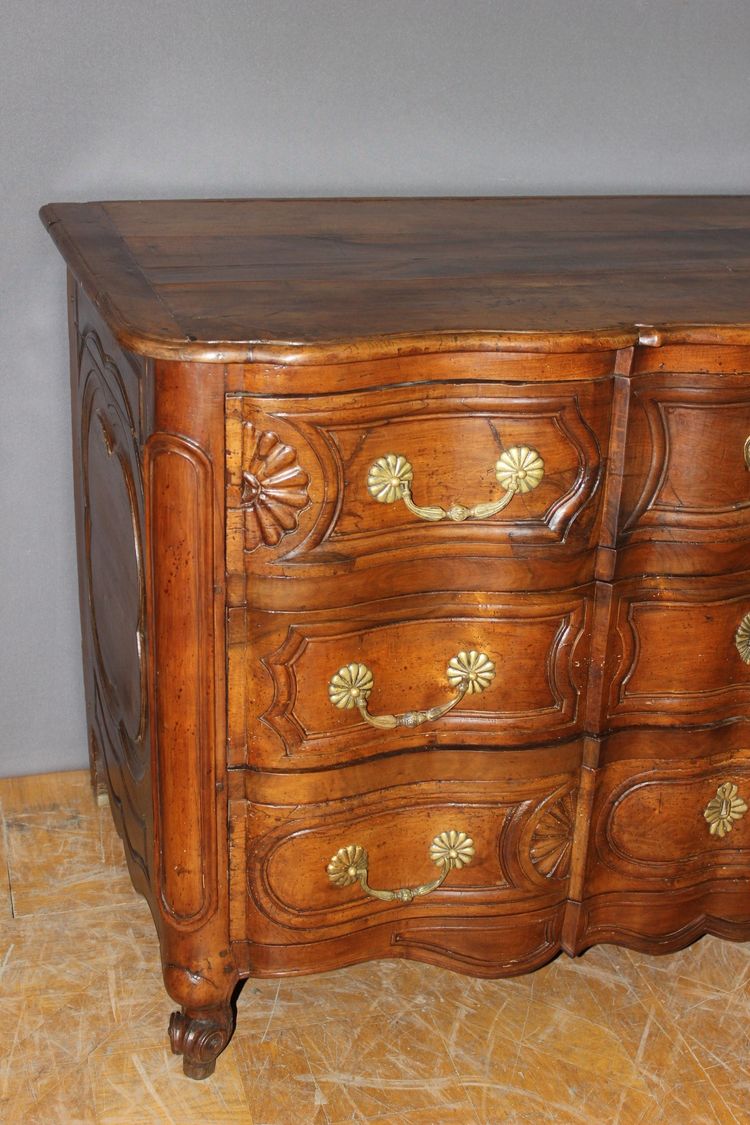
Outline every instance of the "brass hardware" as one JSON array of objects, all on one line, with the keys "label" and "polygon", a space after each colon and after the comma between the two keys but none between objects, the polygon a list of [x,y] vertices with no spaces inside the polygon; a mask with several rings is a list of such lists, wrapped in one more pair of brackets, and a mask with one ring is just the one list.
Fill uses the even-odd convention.
[{"label": "brass hardware", "polygon": [[716,795],[708,803],[704,812],[704,816],[709,825],[710,834],[722,838],[731,831],[733,822],[742,818],[747,811],[748,807],[746,803],[738,794],[738,786],[730,782],[725,782],[718,787]]},{"label": "brass hardware", "polygon": [[365,721],[377,729],[393,729],[401,726],[411,728],[440,718],[452,709],[468,694],[481,693],[488,687],[495,675],[495,666],[486,654],[473,650],[469,652],[462,651],[450,659],[446,673],[450,685],[457,694],[446,703],[426,710],[376,716],[369,713],[367,707],[368,699],[373,687],[373,674],[365,664],[351,663],[340,668],[332,677],[328,685],[329,699],[338,709],[352,709],[356,707]]},{"label": "brass hardware", "polygon": [[411,492],[413,473],[412,464],[401,454],[388,453],[373,463],[368,474],[367,485],[370,495],[379,502],[389,504],[401,499],[412,513],[427,521],[438,522],[447,519],[457,523],[470,519],[488,519],[502,511],[516,495],[532,491],[541,481],[544,474],[544,461],[537,451],[525,446],[511,448],[503,452],[495,465],[495,477],[506,493],[499,501],[482,503],[470,507],[456,503],[448,509],[438,506],[425,507],[414,504]]},{"label": "brass hardware", "polygon": [[750,435],[745,439],[743,454],[745,463],[747,468],[750,469]]},{"label": "brass hardware", "polygon": [[746,664],[750,664],[750,614],[746,614],[743,618],[735,634],[734,641],[741,658]]},{"label": "brass hardware", "polygon": [[382,890],[371,888],[368,884],[368,856],[366,850],[359,845],[350,845],[340,848],[327,865],[328,878],[335,887],[346,887],[358,882],[367,895],[378,900],[410,903],[414,898],[426,895],[439,887],[453,869],[468,866],[475,854],[473,841],[466,833],[451,829],[440,833],[433,839],[429,850],[430,858],[442,871],[437,879],[413,888],[404,887],[393,890]]}]

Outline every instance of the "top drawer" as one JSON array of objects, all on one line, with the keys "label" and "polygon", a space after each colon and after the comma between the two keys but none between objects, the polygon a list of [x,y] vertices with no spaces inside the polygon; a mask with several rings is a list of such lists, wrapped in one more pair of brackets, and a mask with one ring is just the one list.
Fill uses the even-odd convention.
[{"label": "top drawer", "polygon": [[[727,372],[647,370],[633,377],[618,536],[618,577],[665,573],[677,575],[715,574],[746,569],[750,517],[750,375],[733,370]],[[660,357],[649,355],[640,358],[640,365],[655,364]],[[695,363],[719,362],[698,352]],[[750,366],[750,348],[737,358]],[[677,356],[687,366],[689,354]],[[665,354],[664,365],[675,358]]]},{"label": "top drawer", "polygon": [[323,583],[376,567],[388,569],[389,581],[404,593],[422,589],[490,589],[516,582],[558,586],[590,579],[598,532],[602,478],[609,438],[612,380],[538,384],[422,384],[358,393],[294,397],[227,396],[229,572],[274,577],[314,578]]}]

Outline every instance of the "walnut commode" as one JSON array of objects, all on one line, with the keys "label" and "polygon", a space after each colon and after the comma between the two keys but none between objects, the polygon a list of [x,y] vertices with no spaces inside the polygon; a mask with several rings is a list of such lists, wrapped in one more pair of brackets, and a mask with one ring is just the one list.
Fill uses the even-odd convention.
[{"label": "walnut commode", "polygon": [[750,471],[750,199],[246,200],[48,205],[41,216],[68,263],[76,497],[87,710],[94,784],[110,801],[135,886],[148,898],[158,930],[166,989],[177,1004],[169,1034],[189,1076],[206,1078],[233,1031],[232,995],[241,977],[303,974],[379,957],[408,956],[488,978],[525,972],[601,941],[668,953],[707,933],[750,940]]}]

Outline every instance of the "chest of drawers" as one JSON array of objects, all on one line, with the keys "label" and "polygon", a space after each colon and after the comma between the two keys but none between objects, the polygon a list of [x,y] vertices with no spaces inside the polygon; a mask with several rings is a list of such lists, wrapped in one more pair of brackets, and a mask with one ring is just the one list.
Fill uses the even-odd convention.
[{"label": "chest of drawers", "polygon": [[68,264],[76,506],[87,713],[94,786],[109,799],[135,885],[149,900],[159,937],[166,988],[176,1003],[169,1038],[192,1078],[207,1077],[232,1033],[231,996],[242,977],[303,974],[379,957],[408,956],[488,978],[521,973],[601,941],[668,953],[707,933],[750,939],[750,334],[750,198],[136,202],[47,205],[41,215]]}]

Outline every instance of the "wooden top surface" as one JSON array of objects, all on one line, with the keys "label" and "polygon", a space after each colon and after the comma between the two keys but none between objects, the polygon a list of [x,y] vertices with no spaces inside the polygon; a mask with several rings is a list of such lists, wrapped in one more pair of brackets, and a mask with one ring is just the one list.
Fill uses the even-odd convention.
[{"label": "wooden top surface", "polygon": [[625,346],[636,341],[750,344],[750,196],[594,197],[139,201],[46,205],[40,215],[70,267],[125,348],[155,357],[226,361],[318,362],[446,350],[563,350]]}]

